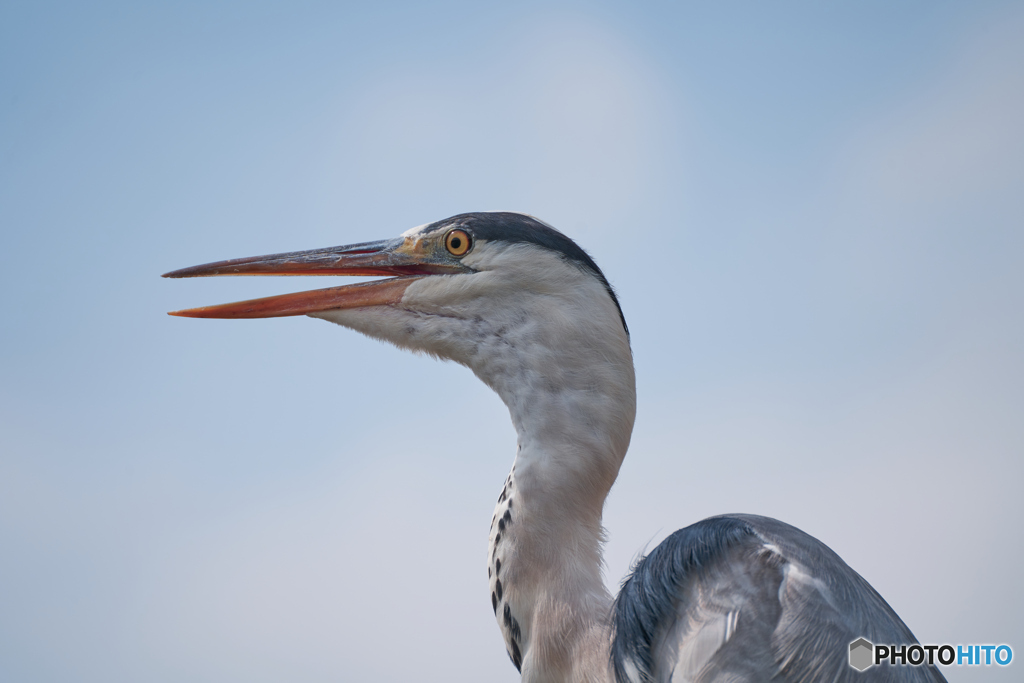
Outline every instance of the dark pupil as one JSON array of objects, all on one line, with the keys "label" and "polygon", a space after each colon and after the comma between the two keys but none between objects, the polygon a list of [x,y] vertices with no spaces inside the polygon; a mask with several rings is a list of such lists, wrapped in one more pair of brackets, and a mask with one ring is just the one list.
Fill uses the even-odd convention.
[{"label": "dark pupil", "polygon": [[456,250],[460,249],[461,245],[461,239],[458,237],[454,237],[451,242],[452,247],[455,251]]}]

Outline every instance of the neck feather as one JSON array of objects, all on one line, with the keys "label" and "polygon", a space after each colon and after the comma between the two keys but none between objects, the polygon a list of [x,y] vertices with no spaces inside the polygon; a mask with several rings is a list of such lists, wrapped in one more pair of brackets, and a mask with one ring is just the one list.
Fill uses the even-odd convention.
[{"label": "neck feather", "polygon": [[500,493],[491,526],[488,559],[492,604],[510,656],[523,673],[523,681],[598,681],[607,679],[610,597],[602,579],[603,506],[628,446],[635,413],[635,389],[632,363],[627,342],[615,353],[603,348],[605,363],[595,363],[591,354],[567,353],[551,354],[550,372],[535,371],[536,347],[527,355],[531,363],[503,362],[503,371],[520,364],[520,372],[486,377],[486,368],[474,368],[499,394],[507,405],[518,435],[518,450],[513,467]]},{"label": "neck feather", "polygon": [[601,579],[602,508],[629,444],[635,413],[635,380],[629,341],[618,308],[601,279],[545,250],[524,245],[494,246],[479,241],[465,263],[478,270],[473,275],[424,278],[408,285],[400,305],[353,310],[334,310],[313,314],[394,344],[465,364],[506,403],[519,438],[516,460],[500,496],[491,530],[488,558],[492,603],[510,654],[527,682],[607,680],[610,597]]}]

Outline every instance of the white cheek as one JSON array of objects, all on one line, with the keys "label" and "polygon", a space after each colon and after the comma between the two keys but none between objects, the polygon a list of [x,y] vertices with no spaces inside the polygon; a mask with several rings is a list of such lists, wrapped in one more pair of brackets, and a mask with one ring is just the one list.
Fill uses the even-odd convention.
[{"label": "white cheek", "polygon": [[439,358],[449,359],[470,366],[470,361],[479,342],[480,333],[472,325],[460,320],[406,309],[401,307],[380,306],[360,309],[332,310],[315,313],[310,316],[338,324],[378,340],[388,342],[400,348],[424,353]]},{"label": "white cheek", "polygon": [[407,313],[391,307],[382,306],[360,309],[329,310],[310,314],[310,317],[322,319],[354,330],[376,339],[390,342],[402,347],[408,347],[409,334],[404,323]]}]

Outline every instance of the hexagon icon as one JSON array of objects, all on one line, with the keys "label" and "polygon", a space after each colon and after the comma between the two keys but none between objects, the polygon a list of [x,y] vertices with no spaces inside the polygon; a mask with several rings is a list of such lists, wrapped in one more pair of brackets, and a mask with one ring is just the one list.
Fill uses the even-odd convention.
[{"label": "hexagon icon", "polygon": [[851,643],[849,647],[849,665],[858,671],[862,672],[873,665],[873,653],[874,647],[871,642],[862,637]]}]

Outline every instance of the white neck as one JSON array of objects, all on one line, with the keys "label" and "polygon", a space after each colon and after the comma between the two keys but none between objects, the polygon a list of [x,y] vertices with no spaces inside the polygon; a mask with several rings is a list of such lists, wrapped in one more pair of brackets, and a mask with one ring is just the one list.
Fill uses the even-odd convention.
[{"label": "white neck", "polygon": [[635,413],[635,380],[629,341],[617,307],[602,282],[586,270],[567,263],[556,254],[527,245],[486,245],[480,240],[464,263],[478,270],[473,275],[425,278],[408,286],[400,305],[354,310],[330,310],[315,315],[400,346],[461,362],[498,393],[509,409],[518,437],[518,453],[499,501],[491,531],[488,559],[495,612],[509,651],[528,683],[547,681],[607,681],[611,597],[601,579],[602,508],[629,444]]},{"label": "white neck", "polygon": [[[556,377],[527,366],[512,374],[507,371],[518,363],[504,357],[501,377],[488,377],[487,368],[475,367],[478,375],[496,389],[509,408],[518,436],[518,454],[499,497],[490,531],[488,559],[492,605],[512,661],[521,667],[524,681],[605,681],[608,676],[609,619],[612,600],[601,577],[603,532],[602,508],[626,451],[635,413],[634,371],[628,349],[620,344],[616,352],[599,354],[606,362],[595,364],[590,353],[555,352],[547,365]],[[536,359],[538,350],[534,345],[519,356]]]}]

